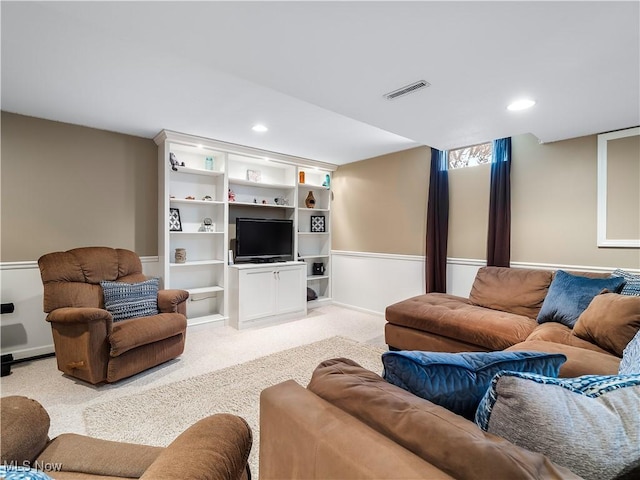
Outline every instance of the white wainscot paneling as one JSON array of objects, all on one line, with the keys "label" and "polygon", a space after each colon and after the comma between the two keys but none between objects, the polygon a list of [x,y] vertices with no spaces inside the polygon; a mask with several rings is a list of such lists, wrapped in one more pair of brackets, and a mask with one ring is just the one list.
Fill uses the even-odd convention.
[{"label": "white wainscot paneling", "polygon": [[[53,343],[50,325],[45,319],[46,315],[43,311],[43,287],[37,262],[33,261],[7,262],[0,264],[0,298],[2,303],[13,303],[15,308],[14,312],[0,316],[0,338],[2,354],[13,354],[15,359],[25,358],[54,352]],[[159,276],[160,271],[158,257],[142,257],[143,272],[149,276]]]},{"label": "white wainscot paneling", "polygon": [[0,317],[0,330],[1,350],[2,354],[13,354],[16,359],[34,356],[53,352],[53,342],[50,325],[45,321],[46,314],[43,313],[43,290],[39,270],[35,262],[12,262],[3,264],[0,273],[1,282],[0,295],[2,303],[13,303],[15,308],[13,313],[5,314]]},{"label": "white wainscot paneling", "polygon": [[[425,293],[424,256],[383,254],[359,252],[332,251],[332,265],[333,279],[332,294],[334,303],[353,308],[383,314],[387,306],[402,300]],[[447,293],[464,297],[468,297],[478,269],[485,264],[483,260],[454,259],[450,258],[447,265]]]},{"label": "white wainscot paneling", "polygon": [[479,268],[487,264],[482,260],[452,258],[447,258],[447,293],[449,294],[468,298],[474,281]]},{"label": "white wainscot paneling", "polygon": [[[383,314],[387,305],[424,293],[425,289],[424,270],[424,257],[420,256],[394,255],[359,252],[332,251],[333,288],[332,293],[334,303],[348,307]],[[486,265],[486,260],[480,259],[447,258],[447,294],[468,298],[478,269]],[[597,272],[611,272],[617,267],[603,267],[576,265],[565,265],[519,262],[512,262],[511,268],[522,268],[552,270],[562,269],[572,271]],[[638,269],[625,267],[624,269],[635,274],[640,273]]]},{"label": "white wainscot paneling", "polygon": [[424,293],[424,257],[417,256],[368,253],[358,252],[332,251],[332,295],[334,303],[375,313],[383,314],[387,306],[410,297]]}]

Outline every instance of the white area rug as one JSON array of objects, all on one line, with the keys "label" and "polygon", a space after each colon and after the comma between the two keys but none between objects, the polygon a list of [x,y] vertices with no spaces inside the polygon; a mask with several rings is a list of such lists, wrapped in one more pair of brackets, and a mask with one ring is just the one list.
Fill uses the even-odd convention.
[{"label": "white area rug", "polygon": [[382,370],[381,355],[384,349],[341,337],[334,337],[294,348],[209,373],[112,400],[87,407],[83,413],[86,431],[88,435],[111,440],[162,446],[166,446],[179,434],[198,420],[212,414],[221,412],[232,413],[243,417],[252,428],[254,439],[250,460],[252,472],[257,479],[258,471],[259,431],[259,395],[264,388],[291,379],[304,386],[308,384],[312,373],[319,363],[327,359],[341,357],[352,359],[364,367],[378,373]]}]

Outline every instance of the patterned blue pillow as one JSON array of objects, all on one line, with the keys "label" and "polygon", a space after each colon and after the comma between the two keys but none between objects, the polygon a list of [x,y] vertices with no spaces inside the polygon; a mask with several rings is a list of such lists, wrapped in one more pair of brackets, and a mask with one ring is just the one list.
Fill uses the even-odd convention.
[{"label": "patterned blue pillow", "polygon": [[389,351],[381,355],[384,367],[383,378],[391,383],[467,418],[472,419],[479,403],[489,386],[494,375],[503,370],[534,372],[557,377],[560,366],[566,361],[565,355],[540,352],[515,351],[511,352],[485,352],[451,353],[408,351]]},{"label": "patterned blue pillow", "polygon": [[640,330],[639,330],[623,351],[623,356],[619,368],[619,374],[640,374]]},{"label": "patterned blue pillow", "polygon": [[153,278],[142,282],[130,284],[130,283],[106,281],[101,282],[104,295],[105,308],[112,314],[114,322],[126,319],[155,315],[158,313],[157,298],[159,287],[159,278]]},{"label": "patterned blue pillow", "polygon": [[640,374],[632,375],[588,375],[572,378],[555,378],[534,373],[522,372],[503,371],[496,374],[490,382],[490,386],[481,400],[476,411],[475,422],[482,429],[487,431],[492,411],[498,397],[496,386],[500,379],[505,376],[511,376],[530,380],[541,384],[554,385],[564,388],[574,393],[584,395],[591,398],[595,398],[613,390],[630,386],[640,385]]},{"label": "patterned blue pillow", "polygon": [[487,432],[501,437],[522,448],[545,455],[556,464],[566,467],[581,478],[597,480],[630,479],[640,478],[640,416],[637,409],[640,404],[640,374],[633,375],[601,376],[590,375],[569,379],[550,378],[533,374],[513,372],[501,372],[491,381],[491,386],[480,403],[475,420],[478,425]]},{"label": "patterned blue pillow", "polygon": [[5,465],[0,465],[0,479],[7,480],[54,480],[42,471],[32,469],[28,467]]},{"label": "patterned blue pillow", "polygon": [[599,278],[591,278],[570,274],[562,270],[558,270],[554,277],[537,318],[539,324],[547,322],[558,322],[573,328],[581,313],[586,309],[593,298],[605,289],[617,294],[626,281],[621,277]]},{"label": "patterned blue pillow", "polygon": [[612,272],[611,277],[620,277],[624,278],[626,282],[622,289],[620,293],[624,295],[640,296],[640,275],[635,275],[629,272],[625,271],[621,269],[617,269]]}]

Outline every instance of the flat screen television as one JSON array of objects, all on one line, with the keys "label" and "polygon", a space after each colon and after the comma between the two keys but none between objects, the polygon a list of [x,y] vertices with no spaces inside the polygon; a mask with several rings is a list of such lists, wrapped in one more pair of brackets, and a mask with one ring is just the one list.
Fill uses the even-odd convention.
[{"label": "flat screen television", "polygon": [[293,260],[293,220],[280,219],[236,218],[236,254],[235,261],[239,263],[257,263]]}]

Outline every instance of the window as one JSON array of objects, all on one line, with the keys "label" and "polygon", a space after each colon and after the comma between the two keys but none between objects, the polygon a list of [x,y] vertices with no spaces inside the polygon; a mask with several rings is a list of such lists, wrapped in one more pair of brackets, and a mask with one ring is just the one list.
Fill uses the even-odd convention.
[{"label": "window", "polygon": [[492,142],[451,150],[448,151],[448,165],[449,169],[455,169],[475,166],[483,164],[487,164],[491,162],[493,146]]}]

